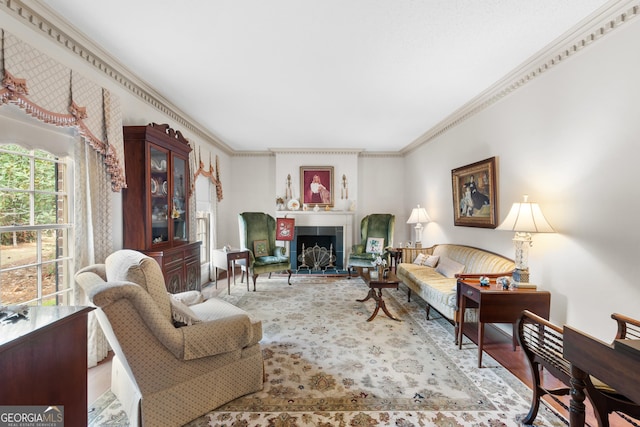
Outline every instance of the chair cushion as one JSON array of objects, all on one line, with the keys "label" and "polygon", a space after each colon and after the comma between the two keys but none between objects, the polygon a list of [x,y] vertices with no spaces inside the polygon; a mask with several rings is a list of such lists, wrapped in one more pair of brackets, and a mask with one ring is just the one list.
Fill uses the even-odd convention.
[{"label": "chair cushion", "polygon": [[255,260],[254,265],[257,266],[271,265],[273,264],[286,263],[289,261],[288,257],[284,256],[262,256],[260,257],[256,257]]},{"label": "chair cushion", "polygon": [[114,252],[105,259],[105,268],[108,282],[121,281],[133,282],[146,290],[156,303],[164,316],[171,321],[172,317],[170,299],[166,289],[164,278],[161,268],[155,260],[137,251],[125,249]]},{"label": "chair cushion", "polygon": [[378,254],[367,253],[363,253],[357,254],[353,253],[349,255],[348,266],[355,267],[372,267],[374,261]]},{"label": "chair cushion", "polygon": [[362,253],[360,254],[352,254],[351,253],[350,258],[356,260],[362,260],[371,261],[375,260],[378,254],[368,253]]},{"label": "chair cushion", "polygon": [[237,316],[245,316],[249,319],[251,327],[251,338],[247,344],[250,345],[257,343],[262,339],[262,324],[260,320],[252,317],[250,314],[238,307],[228,302],[215,297],[213,297],[203,302],[190,307],[197,316],[204,322],[214,321]]}]

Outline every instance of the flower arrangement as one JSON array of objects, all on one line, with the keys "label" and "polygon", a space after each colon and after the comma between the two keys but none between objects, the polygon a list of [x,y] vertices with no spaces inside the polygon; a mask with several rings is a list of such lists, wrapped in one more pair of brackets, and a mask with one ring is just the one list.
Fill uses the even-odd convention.
[{"label": "flower arrangement", "polygon": [[276,204],[280,205],[284,205],[285,202],[284,201],[283,197],[279,196],[276,199]]},{"label": "flower arrangement", "polygon": [[384,259],[380,256],[382,255],[378,255],[376,259],[372,261],[372,265],[375,267],[378,267],[383,266],[381,267],[386,267],[387,263],[386,259]]}]

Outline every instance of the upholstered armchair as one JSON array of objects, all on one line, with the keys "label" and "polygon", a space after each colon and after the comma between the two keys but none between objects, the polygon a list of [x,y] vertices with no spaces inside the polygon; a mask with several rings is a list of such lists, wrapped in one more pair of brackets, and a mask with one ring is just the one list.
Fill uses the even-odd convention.
[{"label": "upholstered armchair", "polygon": [[380,255],[387,260],[387,266],[390,261],[386,248],[393,246],[393,238],[395,226],[395,216],[391,214],[370,214],[362,219],[360,224],[361,240],[359,244],[353,245],[348,259],[347,266],[350,278],[352,268],[358,269],[359,272],[362,268],[368,268],[372,266],[372,262]]},{"label": "upholstered armchair", "polygon": [[[240,245],[241,249],[249,250],[250,254],[250,265],[246,266],[242,264],[242,271],[253,277],[253,290],[256,291],[256,281],[259,274],[286,271],[289,273],[288,280],[288,284],[291,285],[290,279],[292,273],[290,260],[286,253],[286,249],[281,246],[276,246],[276,222],[275,218],[268,214],[260,212],[246,212],[238,214]],[[256,249],[261,252],[255,253]]]},{"label": "upholstered armchair", "polygon": [[81,270],[75,276],[76,282],[97,308],[96,312],[101,326],[114,352],[111,390],[118,397],[129,417],[130,425],[159,426],[180,426],[238,397],[261,390],[263,386],[263,361],[259,342],[262,337],[262,326],[260,321],[253,319],[243,310],[217,298],[212,298],[205,301],[198,290],[171,295],[167,293],[162,272],[157,262],[144,254],[131,250],[120,250],[109,256],[103,264],[92,265]]}]

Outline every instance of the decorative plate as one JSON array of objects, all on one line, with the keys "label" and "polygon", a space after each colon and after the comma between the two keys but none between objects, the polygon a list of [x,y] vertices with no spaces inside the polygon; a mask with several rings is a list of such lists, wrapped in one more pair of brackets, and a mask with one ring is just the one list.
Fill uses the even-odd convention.
[{"label": "decorative plate", "polygon": [[158,185],[155,179],[153,178],[152,178],[150,183],[151,185],[151,192],[152,194],[156,194],[158,189]]},{"label": "decorative plate", "polygon": [[168,194],[168,186],[167,181],[164,181],[162,185],[162,191],[164,195]]},{"label": "decorative plate", "polygon": [[297,210],[300,208],[300,204],[298,200],[294,199],[290,199],[287,205],[288,210]]}]

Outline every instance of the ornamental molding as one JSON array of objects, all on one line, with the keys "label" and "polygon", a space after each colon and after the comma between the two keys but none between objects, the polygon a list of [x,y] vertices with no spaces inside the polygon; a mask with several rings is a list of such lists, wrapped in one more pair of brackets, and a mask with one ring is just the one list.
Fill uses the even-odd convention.
[{"label": "ornamental molding", "polygon": [[325,149],[317,149],[313,148],[309,149],[295,148],[274,148],[269,151],[278,155],[328,155],[358,155],[364,150],[356,149],[343,149],[339,148]]},{"label": "ornamental molding", "polygon": [[[101,73],[121,86],[129,92],[167,116],[206,141],[228,154],[234,152],[231,148],[209,132],[202,126],[182,112],[175,106],[141,80],[127,71],[125,67],[107,53],[80,34],[70,29],[64,31],[60,28],[67,27],[64,23],[54,23],[33,8],[18,0],[0,0],[0,7],[7,13],[69,52],[77,56]],[[36,6],[50,16],[55,17],[55,13],[42,3],[36,3]]]},{"label": "ornamental molding", "polygon": [[236,151],[231,154],[231,157],[275,157],[274,153],[267,151]]},{"label": "ornamental molding", "polygon": [[5,70],[0,89],[0,107],[5,104],[13,104],[24,110],[27,114],[42,122],[60,127],[75,127],[83,140],[97,152],[104,156],[104,161],[111,180],[112,191],[118,192],[127,187],[125,176],[114,146],[106,143],[95,136],[83,120],[87,118],[86,107],[80,106],[72,101],[68,108],[69,114],[52,112],[34,103],[27,96],[28,92],[27,79],[17,78]]},{"label": "ornamental molding", "polygon": [[[640,14],[640,2],[636,0],[621,0],[602,8],[575,28],[566,33],[478,96],[467,103],[397,153],[403,156],[409,155],[417,148],[433,140],[477,113],[492,105],[513,92],[609,34]],[[189,117],[138,78],[127,72],[125,67],[80,34],[75,34],[76,39],[69,35],[73,30],[64,31],[59,28],[67,26],[60,22],[57,26],[20,0],[0,0],[0,7],[7,13],[83,60],[133,94],[227,154],[238,157],[270,156],[273,152],[244,152],[234,150]],[[287,153],[304,154],[314,153],[347,154],[343,150],[329,151],[310,151],[292,150]],[[55,16],[54,12],[41,3],[36,3],[45,13]],[[374,157],[378,155],[366,153],[359,156]]]},{"label": "ornamental molding", "polygon": [[517,68],[508,74],[475,98],[464,105],[399,152],[406,156],[410,154],[419,147],[433,140],[474,115],[491,106],[500,100],[583,50],[640,14],[640,2],[636,0],[617,1],[609,7],[602,8],[573,29],[561,36]]},{"label": "ornamental molding", "polygon": [[359,157],[364,158],[400,158],[404,157],[403,153],[401,152],[370,152],[364,151],[359,154]]}]

